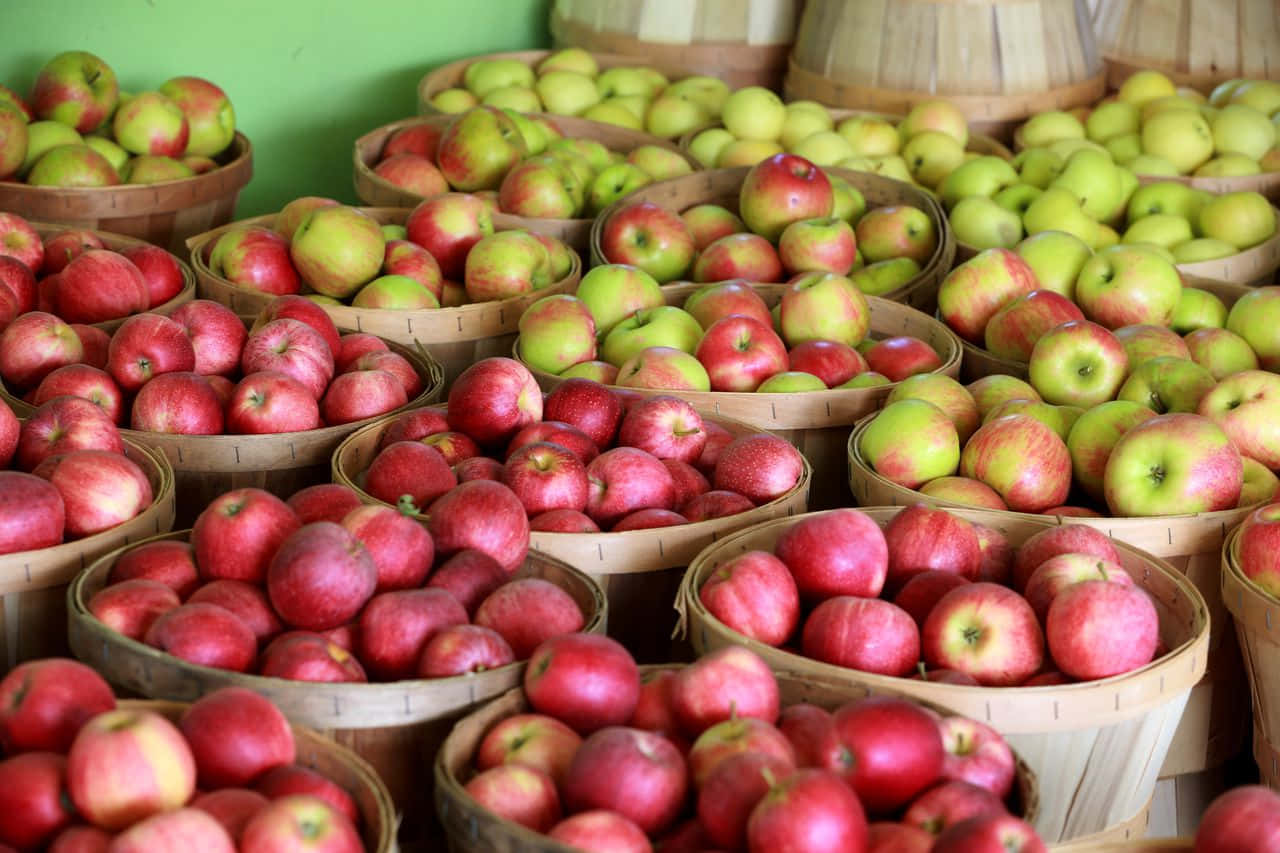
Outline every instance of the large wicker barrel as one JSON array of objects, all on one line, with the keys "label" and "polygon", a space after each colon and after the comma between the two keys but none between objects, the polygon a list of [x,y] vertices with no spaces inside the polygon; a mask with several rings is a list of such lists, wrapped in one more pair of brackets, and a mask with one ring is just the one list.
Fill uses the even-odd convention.
[{"label": "large wicker barrel", "polygon": [[1280,79],[1280,3],[1270,0],[1095,0],[1094,23],[1098,48],[1105,62],[1109,85],[1117,88],[1132,72],[1146,68],[1161,70],[1177,84],[1206,90],[1225,80],[1242,77]]},{"label": "large wicker barrel", "polygon": [[1092,103],[1104,94],[1105,80],[1085,0],[809,0],[802,16],[785,84],[787,97],[812,99],[830,105],[902,114],[921,101],[943,96],[957,105],[974,125],[999,137],[1006,136],[1020,120],[1043,110],[1068,108]]},{"label": "large wicker barrel", "polygon": [[594,51],[641,57],[641,62],[684,67],[695,73],[719,77],[734,87],[761,85],[775,89],[780,87],[793,41],[802,0],[686,0],[676,3],[647,0],[615,0],[606,4],[593,0],[555,0],[551,16],[551,32],[558,46],[578,46]]}]

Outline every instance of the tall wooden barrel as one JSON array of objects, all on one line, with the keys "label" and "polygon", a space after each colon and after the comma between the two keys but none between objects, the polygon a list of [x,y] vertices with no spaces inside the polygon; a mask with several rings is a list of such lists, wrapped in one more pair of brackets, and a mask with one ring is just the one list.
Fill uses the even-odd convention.
[{"label": "tall wooden barrel", "polygon": [[1225,80],[1242,77],[1280,79],[1280,0],[1095,0],[1094,23],[1098,48],[1105,62],[1109,85],[1116,88],[1135,71],[1150,67],[1162,71],[1177,84],[1207,90]]},{"label": "tall wooden barrel", "polygon": [[1104,95],[1105,78],[1085,0],[808,0],[801,18],[785,84],[788,99],[812,99],[828,105],[903,114],[922,101],[943,97],[955,103],[979,130],[1006,137],[1019,121],[1037,112],[1089,104]]},{"label": "tall wooden barrel", "polygon": [[684,67],[693,72],[721,78],[735,88],[754,84],[779,89],[785,72],[803,0],[612,0],[606,4],[594,0],[555,0],[551,15],[551,31],[557,46],[579,46],[592,51],[637,56],[646,64]]}]

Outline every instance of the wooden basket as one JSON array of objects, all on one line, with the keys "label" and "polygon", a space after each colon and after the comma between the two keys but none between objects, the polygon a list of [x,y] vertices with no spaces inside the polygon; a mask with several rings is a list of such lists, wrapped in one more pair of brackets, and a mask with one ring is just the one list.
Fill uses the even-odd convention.
[{"label": "wooden basket", "polygon": [[[468,366],[486,357],[509,354],[521,315],[528,306],[544,296],[575,291],[582,272],[582,260],[571,248],[573,267],[565,278],[531,294],[503,300],[475,303],[449,308],[402,310],[363,308],[345,305],[323,307],[339,328],[365,332],[405,345],[424,348],[441,367],[446,387]],[[219,236],[230,228],[246,225],[271,226],[275,213],[240,221],[193,237],[188,243],[201,297],[214,300],[241,314],[256,315],[272,300],[273,296],[236,285],[214,273],[208,262],[208,255]],[[361,208],[381,224],[404,224],[411,211],[405,208]]]},{"label": "wooden basket", "polygon": [[1273,0],[1244,0],[1237,2],[1182,0],[1155,3],[1148,0],[1097,0],[1093,19],[1098,48],[1105,62],[1108,84],[1116,89],[1134,72],[1148,68],[1159,70],[1179,85],[1208,91],[1218,83],[1239,77],[1280,79],[1280,66],[1275,61],[1280,52],[1280,14]]},{"label": "wooden basket", "polygon": [[[1072,839],[1123,827],[1145,810],[1152,797],[1158,771],[1194,684],[1203,676],[1209,641],[1209,615],[1203,599],[1188,579],[1155,556],[1118,542],[1122,564],[1152,596],[1160,616],[1161,636],[1170,653],[1133,673],[1087,683],[1038,688],[990,688],[959,686],[876,675],[827,664],[755,642],[729,629],[706,610],[697,594],[708,577],[721,563],[751,549],[773,550],[776,541],[797,519],[783,519],[754,526],[729,536],[702,552],[693,562],[682,585],[679,603],[695,649],[702,653],[731,644],[743,644],[764,657],[775,671],[795,672],[864,689],[869,693],[892,692],[919,698],[982,721],[1001,732],[1034,769],[1041,785],[1041,810],[1035,826],[1046,842]],[[996,528],[1017,545],[1054,523],[1045,519],[985,510],[959,509],[954,514]],[[883,527],[898,512],[898,508],[880,507],[863,510]]]},{"label": "wooden basket", "polygon": [[[174,256],[180,270],[184,284],[180,292],[171,299],[161,305],[148,309],[146,313],[170,314],[182,305],[193,300],[196,292],[195,277],[189,265],[180,257]],[[146,245],[147,241],[141,239],[107,231],[94,230],[95,234],[101,239],[106,248],[117,251],[139,245]],[[69,230],[70,226],[43,222],[29,222],[43,241],[58,233]],[[111,334],[122,324],[127,317],[91,324]]]},{"label": "wooden basket", "polygon": [[904,114],[920,102],[941,97],[951,101],[969,118],[970,126],[1007,139],[1019,122],[1038,112],[1092,104],[1105,94],[1105,77],[1084,0],[981,0],[963,3],[935,0],[807,0],[785,82],[787,99],[811,99],[830,105]]},{"label": "wooden basket", "polygon": [[[966,340],[961,339],[963,354],[961,377],[966,384],[986,376],[1000,374],[1013,376],[1026,380],[1028,373],[1028,363],[998,356]],[[1249,286],[1183,275],[1184,285],[1211,292],[1219,298],[1229,308],[1241,297],[1250,291]]]},{"label": "wooden basket", "polygon": [[[356,752],[376,769],[408,822],[424,816],[428,766],[433,754],[455,720],[477,704],[521,684],[524,662],[466,676],[365,684],[309,683],[235,672],[191,664],[122,635],[104,625],[88,612],[87,603],[104,585],[110,570],[125,548],[101,557],[73,580],[66,594],[70,648],[76,657],[97,669],[113,685],[148,698],[191,701],[227,685],[249,688],[267,697],[294,723],[313,728]],[[532,552],[513,577],[538,577],[554,582],[573,597],[586,617],[585,632],[603,633],[608,615],[605,597],[593,579],[563,562]],[[189,529],[143,541],[173,540],[188,541]]]},{"label": "wooden basket", "polygon": [[[541,853],[570,853],[577,850],[498,816],[479,805],[463,788],[472,773],[472,760],[483,737],[497,722],[516,714],[530,712],[530,707],[522,689],[516,689],[503,694],[461,720],[446,739],[434,761],[435,799],[438,816],[447,831],[450,853],[515,853],[520,850]],[[845,685],[783,671],[776,674],[783,707],[803,702],[833,710],[866,694]],[[1017,813],[1029,820],[1034,820],[1042,805],[1037,777],[1023,756],[1017,756]],[[642,666],[642,674],[675,668],[668,666]],[[934,710],[945,712],[944,708],[933,705]]]},{"label": "wooden basket", "polygon": [[[591,575],[609,597],[611,616],[608,633],[624,644],[638,660],[646,662],[672,659],[671,638],[676,619],[673,607],[685,567],[705,547],[726,534],[758,522],[805,512],[812,473],[807,463],[795,488],[773,501],[738,515],[662,528],[618,532],[586,533],[531,532],[530,549],[563,561]],[[368,503],[384,503],[362,491],[363,474],[377,454],[378,444],[394,417],[388,417],[357,430],[340,444],[332,458],[332,481],[351,487]],[[713,421],[736,435],[756,433],[758,428],[728,418],[712,417]]]},{"label": "wooden basket", "polygon": [[[352,750],[305,726],[293,725],[297,764],[315,770],[344,789],[353,799],[361,817],[362,836],[366,853],[397,853],[400,849],[396,839],[397,821],[394,805],[385,785],[371,766]],[[129,699],[120,701],[117,706],[122,709],[153,711],[176,723],[189,706],[180,702]]]},{"label": "wooden basket", "polygon": [[1230,786],[1227,767],[1219,767],[1208,770],[1158,780],[1151,810],[1151,819],[1146,835],[1153,838],[1190,837],[1194,836],[1209,805]]},{"label": "wooden basket", "polygon": [[[430,116],[443,114],[430,102],[435,95],[447,89],[463,87],[466,70],[472,63],[483,60],[514,60],[527,64],[533,68],[555,51],[549,50],[526,50],[485,54],[465,58],[439,66],[422,77],[417,88],[417,111],[419,115]],[[698,73],[677,62],[671,64],[655,61],[651,58],[592,51],[592,55],[601,71],[612,68],[645,66],[658,70],[672,82]]]},{"label": "wooden basket", "polygon": [[247,137],[238,132],[231,146],[220,158],[221,167],[195,177],[153,184],[129,184],[97,188],[57,188],[0,181],[0,209],[17,213],[29,219],[87,229],[101,229],[138,238],[181,254],[185,238],[232,220],[239,193],[252,177],[252,148]]},{"label": "wooden basket", "polygon": [[1193,850],[1193,841],[1189,838],[1158,838],[1158,839],[1092,843],[1073,843],[1049,846],[1053,853],[1188,853]]},{"label": "wooden basket", "polygon": [[[838,168],[826,168],[826,172],[844,179],[863,194],[869,207],[900,204],[912,205],[926,213],[933,222],[938,239],[937,249],[927,263],[921,265],[921,271],[901,288],[883,295],[884,299],[904,303],[929,314],[935,310],[938,286],[951,268],[955,253],[954,241],[946,214],[933,195],[918,187],[878,175]],[[749,166],[701,171],[694,174],[651,184],[639,189],[605,209],[592,224],[590,238],[591,260],[593,265],[606,263],[601,246],[604,223],[623,206],[639,202],[651,202],[678,212],[699,204],[708,203],[719,204],[736,213],[740,188],[749,170]]]},{"label": "wooden basket", "polygon": [[[811,508],[832,508],[849,504],[849,495],[845,481],[848,429],[860,418],[876,410],[896,385],[890,384],[868,388],[788,393],[745,393],[682,391],[677,394],[700,411],[718,417],[726,417],[780,435],[796,446],[805,456],[816,473],[808,499]],[[868,297],[871,313],[871,337],[878,338],[909,334],[927,342],[939,355],[943,363],[937,372],[954,377],[959,375],[961,351],[957,337],[940,322],[908,306],[876,297]],[[662,287],[668,304],[679,305],[701,285],[683,284]],[[770,307],[779,300],[785,285],[756,285],[756,289]],[[556,375],[529,368],[545,391],[565,381]],[[629,389],[651,397],[670,392],[660,389]],[[519,359],[518,339],[513,353]]]},{"label": "wooden basket", "polygon": [[[1219,765],[1243,749],[1248,709],[1247,687],[1233,636],[1223,627],[1229,624],[1220,589],[1220,555],[1228,531],[1250,513],[1252,506],[1215,512],[1153,518],[1068,518],[999,511],[998,516],[1060,524],[1083,524],[1094,527],[1118,542],[1139,548],[1169,563],[1190,580],[1206,603],[1212,627],[1205,676],[1193,690],[1177,736],[1160,771],[1161,778],[1202,771]],[[850,486],[857,504],[864,506],[907,506],[918,502],[954,510],[966,508],[960,503],[938,499],[902,487],[878,475],[858,451],[859,439],[871,418],[867,417],[853,428],[847,448]]]},{"label": "wooden basket", "polygon": [[[357,197],[366,204],[387,207],[414,207],[425,198],[420,195],[396,186],[372,171],[387,140],[393,133],[405,127],[424,124],[445,127],[457,117],[452,115],[437,115],[405,119],[380,127],[358,138],[353,149],[354,184]],[[698,164],[675,143],[632,129],[580,118],[547,114],[545,118],[557,127],[566,137],[591,139],[599,142],[611,151],[625,153],[644,145],[655,145],[680,153],[695,170]],[[556,237],[580,252],[588,247],[592,218],[568,219],[551,219],[523,217],[505,213],[495,213],[492,218],[497,229],[523,228]]]},{"label": "wooden basket", "polygon": [[676,64],[688,67],[695,73],[719,77],[734,88],[755,85],[777,90],[781,85],[803,0],[767,0],[743,3],[739,0],[698,0],[676,4],[638,0],[624,0],[603,4],[593,0],[555,0],[550,19],[551,34],[557,46],[571,46],[636,57],[641,63]]},{"label": "wooden basket", "polygon": [[[262,435],[177,435],[121,428],[121,435],[160,452],[166,457],[175,476],[179,527],[190,526],[204,507],[220,494],[236,488],[258,487],[285,498],[304,487],[328,481],[330,457],[343,438],[374,419],[305,431]],[[443,393],[444,385],[440,366],[423,349],[388,341],[389,348],[409,360],[424,383],[424,391],[396,412],[429,404],[438,400]],[[0,383],[0,398],[23,418],[35,410],[32,405],[12,395]]]},{"label": "wooden basket", "polygon": [[47,548],[0,555],[0,660],[0,671],[6,673],[22,661],[68,654],[65,627],[67,618],[66,587],[83,568],[104,554],[141,539],[170,531],[175,513],[174,474],[168,462],[159,452],[127,438],[124,442],[126,455],[140,466],[147,476],[153,492],[152,504],[129,521],[100,533]]}]

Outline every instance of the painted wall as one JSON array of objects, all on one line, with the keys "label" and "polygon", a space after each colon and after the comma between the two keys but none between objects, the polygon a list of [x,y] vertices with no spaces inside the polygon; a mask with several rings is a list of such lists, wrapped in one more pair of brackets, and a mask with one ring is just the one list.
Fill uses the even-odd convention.
[{"label": "painted wall", "polygon": [[153,88],[170,77],[185,74],[206,77],[226,90],[237,112],[237,124],[255,147],[255,175],[240,197],[238,218],[271,212],[298,195],[324,195],[353,203],[351,156],[353,139],[380,125],[415,114],[417,82],[425,72],[442,63],[474,54],[546,47],[549,0],[135,0],[0,0],[0,83],[26,94],[42,64],[58,52],[83,48],[98,55],[114,68],[123,88],[134,92]]}]

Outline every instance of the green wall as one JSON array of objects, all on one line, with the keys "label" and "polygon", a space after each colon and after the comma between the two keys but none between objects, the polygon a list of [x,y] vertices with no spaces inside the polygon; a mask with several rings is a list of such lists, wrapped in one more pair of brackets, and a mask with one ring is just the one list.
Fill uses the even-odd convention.
[{"label": "green wall", "polygon": [[184,74],[206,77],[227,91],[237,112],[237,124],[255,147],[255,175],[240,197],[238,218],[271,212],[298,195],[325,195],[353,203],[351,158],[353,139],[374,128],[416,112],[416,84],[423,74],[441,63],[478,53],[546,47],[549,0],[143,0],[0,0],[0,82],[25,95],[43,63],[60,51],[81,49],[96,53],[115,69],[122,87],[133,92],[153,88],[172,76]]}]

